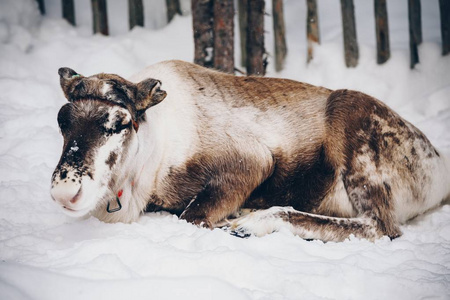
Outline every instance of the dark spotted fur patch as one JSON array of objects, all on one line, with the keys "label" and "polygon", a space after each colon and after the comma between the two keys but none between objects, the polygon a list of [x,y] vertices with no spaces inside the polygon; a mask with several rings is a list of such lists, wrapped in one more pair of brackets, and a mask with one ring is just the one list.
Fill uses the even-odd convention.
[{"label": "dark spotted fur patch", "polygon": [[113,152],[111,152],[108,158],[105,162],[109,167],[111,169],[113,168],[116,162],[118,156],[117,153]]}]

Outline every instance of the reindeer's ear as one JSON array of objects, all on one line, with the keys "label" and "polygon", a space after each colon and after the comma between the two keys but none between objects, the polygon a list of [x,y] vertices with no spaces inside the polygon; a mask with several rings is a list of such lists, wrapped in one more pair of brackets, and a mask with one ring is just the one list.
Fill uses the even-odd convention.
[{"label": "reindeer's ear", "polygon": [[60,78],[66,80],[71,79],[74,77],[82,76],[76,72],[72,69],[65,67],[61,68],[59,68],[58,73],[60,76]]},{"label": "reindeer's ear", "polygon": [[136,85],[137,89],[135,104],[136,106],[136,110],[141,113],[147,109],[161,102],[166,97],[167,93],[163,90],[160,89],[161,83],[159,80],[153,79],[147,79],[140,82]]},{"label": "reindeer's ear", "polygon": [[60,84],[63,91],[65,95],[68,100],[70,99],[69,94],[69,93],[72,89],[70,88],[74,86],[75,82],[78,82],[83,76],[79,74],[70,68],[64,67],[65,68],[61,68],[57,71],[60,77]]}]

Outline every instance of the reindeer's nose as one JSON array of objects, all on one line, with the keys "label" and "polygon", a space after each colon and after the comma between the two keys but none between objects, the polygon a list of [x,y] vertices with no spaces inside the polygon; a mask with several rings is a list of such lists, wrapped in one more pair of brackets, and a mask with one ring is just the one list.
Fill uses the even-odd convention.
[{"label": "reindeer's nose", "polygon": [[77,202],[81,197],[81,185],[71,181],[69,182],[65,182],[53,183],[53,186],[51,190],[51,195],[54,200],[66,208],[73,209],[77,203]]}]

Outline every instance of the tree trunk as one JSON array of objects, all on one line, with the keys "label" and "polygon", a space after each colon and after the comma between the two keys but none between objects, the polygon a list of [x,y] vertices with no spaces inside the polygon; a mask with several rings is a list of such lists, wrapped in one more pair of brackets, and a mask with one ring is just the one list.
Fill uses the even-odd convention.
[{"label": "tree trunk", "polygon": [[265,0],[249,0],[247,9],[248,18],[247,45],[247,75],[254,75],[263,76],[265,73],[265,65],[264,56],[265,52],[264,43],[264,14]]},{"label": "tree trunk", "polygon": [[247,51],[246,47],[247,41],[247,30],[248,26],[247,21],[247,12],[248,0],[239,0],[238,3],[239,25],[240,38],[241,60],[241,66],[245,67],[247,63]]},{"label": "tree trunk", "polygon": [[287,49],[285,35],[285,26],[283,8],[283,0],[272,0],[273,16],[273,23],[275,42],[275,68],[277,72],[282,70],[284,66],[285,59],[287,54]]},{"label": "tree trunk", "polygon": [[344,46],[346,67],[356,67],[357,63],[358,63],[359,53],[357,41],[355,20],[353,0],[341,0],[341,5],[343,24]]},{"label": "tree trunk", "polygon": [[62,0],[62,10],[63,18],[67,20],[68,22],[74,26],[76,25],[75,17],[75,13],[74,4],[73,0]]},{"label": "tree trunk", "polygon": [[46,13],[45,7],[45,3],[44,0],[37,0],[39,10],[41,14],[41,15],[45,15]]},{"label": "tree trunk", "polygon": [[94,33],[98,33],[99,32],[104,35],[108,35],[109,33],[108,27],[107,12],[106,0],[91,0],[92,5],[93,19],[93,27]]},{"label": "tree trunk", "polygon": [[440,8],[441,27],[442,45],[442,53],[443,55],[447,55],[450,51],[450,1],[446,0],[439,0]]},{"label": "tree trunk", "polygon": [[313,58],[313,48],[315,43],[320,44],[319,23],[318,15],[317,10],[317,0],[307,0],[307,57],[308,64]]},{"label": "tree trunk", "polygon": [[142,0],[128,0],[129,16],[129,25],[130,29],[132,29],[136,26],[144,27],[144,23],[143,4]]},{"label": "tree trunk", "polygon": [[376,28],[377,50],[377,63],[382,64],[386,62],[390,57],[389,32],[387,11],[386,0],[375,0],[375,10]]},{"label": "tree trunk", "polygon": [[421,11],[420,0],[409,0],[408,3],[409,32],[410,42],[410,68],[413,69],[415,64],[419,63],[418,46],[422,43],[421,20]]},{"label": "tree trunk", "polygon": [[181,15],[182,14],[179,0],[166,0],[167,12],[167,19],[169,24],[174,17],[177,14]]},{"label": "tree trunk", "polygon": [[221,71],[229,73],[234,73],[234,0],[215,0],[213,5],[214,13],[214,20],[213,24],[214,36],[214,68]]},{"label": "tree trunk", "polygon": [[193,19],[194,43],[194,62],[202,66],[209,67],[213,67],[213,48],[214,44],[213,33],[213,0],[191,0],[191,7]]}]

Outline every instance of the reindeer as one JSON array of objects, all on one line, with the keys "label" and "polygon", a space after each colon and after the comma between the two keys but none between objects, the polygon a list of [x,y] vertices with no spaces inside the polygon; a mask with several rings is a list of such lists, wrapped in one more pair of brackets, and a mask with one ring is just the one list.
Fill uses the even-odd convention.
[{"label": "reindeer", "polygon": [[348,90],[332,90],[286,79],[254,77],[241,77],[225,74],[182,61],[165,61],[147,68],[127,80],[117,75],[104,73],[85,77],[68,68],[59,69],[61,87],[68,101],[59,111],[58,122],[64,141],[62,156],[52,176],[51,195],[67,214],[77,217],[92,215],[105,222],[134,222],[144,212],[166,210],[191,223],[210,228],[225,226],[233,234],[262,236],[285,227],[304,239],[319,239],[325,241],[343,241],[351,235],[372,241],[386,235],[392,239],[401,235],[400,224],[440,204],[450,195],[449,164],[444,156],[434,148],[424,134],[380,101],[360,92]]}]

